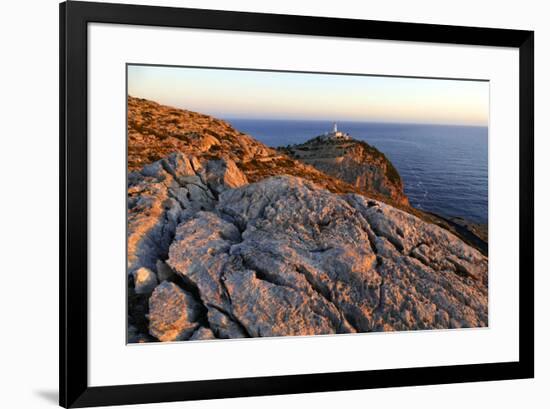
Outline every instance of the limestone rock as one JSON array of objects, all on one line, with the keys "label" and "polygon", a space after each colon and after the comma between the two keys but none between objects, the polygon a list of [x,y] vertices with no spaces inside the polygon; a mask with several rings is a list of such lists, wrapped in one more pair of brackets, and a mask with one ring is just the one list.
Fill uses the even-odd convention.
[{"label": "limestone rock", "polygon": [[207,318],[214,335],[220,338],[295,335],[486,326],[488,321],[487,258],[447,231],[385,204],[359,195],[337,195],[320,188],[313,183],[294,177],[275,177],[221,193],[216,209],[196,213],[194,217],[181,223],[169,251],[169,265],[187,283],[194,288],[208,311]]},{"label": "limestone rock", "polygon": [[215,196],[227,188],[240,186],[247,183],[246,177],[231,160],[219,160],[206,162],[204,169],[200,168],[195,158],[177,152],[145,166],[138,172],[131,172],[128,177],[128,271],[133,272],[141,267],[145,267],[157,272],[161,281],[168,278],[171,272],[162,264],[158,265],[158,260],[165,260],[168,255],[168,249],[174,236],[177,225],[183,220],[202,210],[212,210],[215,203]]},{"label": "limestone rock", "polygon": [[149,333],[161,341],[176,341],[188,339],[199,326],[198,321],[200,314],[200,305],[189,292],[183,290],[175,284],[170,282],[165,281],[155,288],[149,300]]},{"label": "limestone rock", "polygon": [[229,250],[232,244],[241,241],[241,236],[237,227],[222,219],[212,212],[198,212],[194,218],[179,226],[169,252],[168,265],[189,284],[197,288],[207,309],[211,328],[222,338],[232,338],[246,335],[238,324],[229,317],[230,304],[223,282],[225,269],[230,261]]},{"label": "limestone rock", "polygon": [[[215,199],[219,192],[210,188],[209,183],[221,192],[225,189],[224,183],[234,186],[246,182],[246,178],[231,161],[216,161],[212,166],[208,162],[202,167],[196,159],[177,152],[167,157],[147,165],[138,172],[130,173],[128,179],[128,271],[134,276],[136,294],[150,294],[159,281],[172,280],[174,272],[165,261],[168,257],[169,247],[176,234],[176,228],[182,221],[192,219],[196,213],[206,210],[214,210]],[[237,331],[229,325],[227,336],[237,336]],[[203,176],[208,176],[209,182],[203,181]],[[130,311],[142,316],[144,312]]]},{"label": "limestone rock", "polygon": [[203,172],[202,173],[203,179],[210,188],[218,193],[220,193],[230,188],[239,187],[248,183],[248,181],[246,177],[236,165],[234,161],[230,159],[222,159],[220,160],[214,160],[208,161]]},{"label": "limestone rock", "polygon": [[214,204],[214,195],[195,172],[192,164],[192,160],[180,153],[173,153],[167,157],[144,167],[140,172],[133,172],[128,175],[128,271],[131,272],[141,267],[146,267],[155,271],[157,260],[163,260],[167,258],[168,249],[178,224],[187,217],[191,217],[197,210],[212,209]]},{"label": "limestone rock", "polygon": [[354,332],[350,326],[343,327],[340,315],[336,307],[315,293],[297,290],[289,286],[274,284],[267,280],[258,278],[261,274],[251,270],[232,272],[227,276],[226,285],[231,303],[231,310],[234,317],[246,330],[248,335],[253,337],[268,336],[304,335],[327,334],[339,332]]},{"label": "limestone rock", "polygon": [[211,303],[209,306],[207,315],[210,326],[215,332],[215,336],[218,338],[224,339],[245,338],[249,336],[244,327],[233,317],[227,312],[220,308],[216,308]]},{"label": "limestone rock", "polygon": [[191,340],[201,340],[216,339],[216,338],[211,329],[203,327],[199,327],[193,334],[190,339]]},{"label": "limestone rock", "polygon": [[149,269],[145,267],[141,267],[133,272],[134,284],[134,289],[137,294],[147,294],[152,292],[157,285],[158,281],[156,276],[154,272]]}]

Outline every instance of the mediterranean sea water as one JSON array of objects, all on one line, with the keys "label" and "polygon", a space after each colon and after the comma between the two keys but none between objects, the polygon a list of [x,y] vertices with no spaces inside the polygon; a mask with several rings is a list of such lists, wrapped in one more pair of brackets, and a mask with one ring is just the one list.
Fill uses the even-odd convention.
[{"label": "mediterranean sea water", "polygon": [[[350,122],[338,122],[338,130],[349,133],[355,139],[362,140],[382,151],[392,162],[399,172],[403,180],[405,191],[412,205],[418,208],[448,217],[458,216],[477,223],[488,223],[488,128],[469,126]],[[332,123],[327,121],[236,119],[226,118],[235,128],[250,135],[269,146],[274,147],[300,143],[326,132],[332,130]]]}]

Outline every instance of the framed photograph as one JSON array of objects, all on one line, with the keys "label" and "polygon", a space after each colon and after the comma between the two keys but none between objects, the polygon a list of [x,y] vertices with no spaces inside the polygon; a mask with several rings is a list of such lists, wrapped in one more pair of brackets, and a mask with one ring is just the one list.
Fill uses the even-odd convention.
[{"label": "framed photograph", "polygon": [[527,378],[534,377],[534,204],[534,32],[527,31],[69,1],[60,5],[60,403],[64,408]]}]

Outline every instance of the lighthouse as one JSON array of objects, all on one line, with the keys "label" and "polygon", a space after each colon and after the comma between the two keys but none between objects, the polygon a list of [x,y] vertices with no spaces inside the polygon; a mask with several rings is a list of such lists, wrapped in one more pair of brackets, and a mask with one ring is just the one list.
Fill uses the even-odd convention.
[{"label": "lighthouse", "polygon": [[320,140],[326,141],[329,140],[348,140],[352,138],[346,133],[339,131],[338,130],[337,123],[333,121],[333,127],[332,132],[327,132],[324,134],[319,136]]}]

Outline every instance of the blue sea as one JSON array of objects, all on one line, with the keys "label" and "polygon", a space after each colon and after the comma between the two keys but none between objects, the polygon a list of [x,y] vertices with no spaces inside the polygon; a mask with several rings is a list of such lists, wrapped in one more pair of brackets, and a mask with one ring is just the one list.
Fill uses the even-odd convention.
[{"label": "blue sea", "polygon": [[[362,140],[374,146],[385,154],[399,171],[404,183],[405,192],[413,206],[448,217],[458,216],[477,223],[488,223],[488,127],[440,125],[338,122],[338,130],[349,133],[355,139]],[[226,119],[237,129],[250,135],[269,146],[274,147],[300,143],[332,129],[332,123],[327,121],[232,119]]]}]

